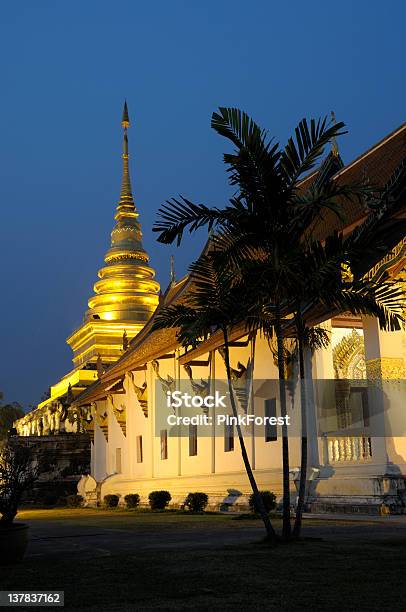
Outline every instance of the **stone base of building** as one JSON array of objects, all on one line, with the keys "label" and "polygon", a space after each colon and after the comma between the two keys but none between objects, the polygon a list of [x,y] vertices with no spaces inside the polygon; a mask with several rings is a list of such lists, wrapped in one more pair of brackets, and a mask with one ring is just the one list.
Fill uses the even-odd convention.
[{"label": "stone base of building", "polygon": [[[151,491],[164,489],[169,491],[172,497],[171,506],[175,508],[182,507],[188,493],[197,491],[206,493],[209,498],[208,511],[246,512],[249,508],[248,501],[251,491],[246,473],[232,473],[140,479],[131,479],[122,474],[114,474],[97,483],[92,476],[84,476],[78,484],[78,493],[84,497],[87,506],[102,506],[105,494],[117,494],[120,499],[119,505],[125,505],[124,496],[130,493],[139,493],[142,506],[148,506],[148,496]],[[305,510],[315,513],[336,513],[381,515],[406,513],[406,477],[389,475],[377,476],[366,474],[339,474],[318,478],[308,482],[308,502]],[[255,470],[255,476],[260,490],[270,490],[276,494],[279,504],[282,502],[282,477],[281,470]],[[297,496],[297,484],[291,480],[291,504],[295,507]]]},{"label": "stone base of building", "polygon": [[406,507],[402,506],[397,499],[386,500],[382,499],[343,498],[332,498],[321,498],[309,503],[309,509],[311,513],[320,514],[328,514],[332,513],[341,514],[362,515],[385,516],[391,514],[406,514]]},{"label": "stone base of building", "polygon": [[52,505],[63,502],[63,498],[68,495],[76,493],[77,484],[82,474],[90,471],[90,440],[87,434],[60,434],[49,436],[27,436],[14,438],[19,444],[30,447],[33,461],[41,463],[41,474],[31,490],[25,496],[25,503]]},{"label": "stone base of building", "polygon": [[[213,511],[246,512],[249,508],[248,500],[252,491],[246,474],[241,472],[234,473],[213,474],[194,476],[182,476],[166,478],[142,479],[130,479],[118,474],[112,475],[97,483],[92,476],[84,476],[78,484],[78,493],[84,497],[86,505],[93,506],[102,505],[104,496],[108,494],[117,494],[120,499],[119,504],[123,506],[125,494],[136,493],[140,495],[142,506],[148,506],[148,496],[151,491],[160,490],[168,490],[172,497],[170,507],[181,508],[189,492],[205,492],[209,498],[207,509]],[[282,496],[280,470],[271,471],[265,470],[255,472],[257,483],[260,490],[270,490],[274,492],[279,500]],[[292,494],[294,497],[294,488],[292,484]]]},{"label": "stone base of building", "polygon": [[334,475],[329,479],[321,478],[318,483],[313,497],[309,503],[309,511],[315,513],[335,513],[376,515],[401,514],[406,514],[406,476],[390,474],[374,475],[358,475],[342,472]]}]

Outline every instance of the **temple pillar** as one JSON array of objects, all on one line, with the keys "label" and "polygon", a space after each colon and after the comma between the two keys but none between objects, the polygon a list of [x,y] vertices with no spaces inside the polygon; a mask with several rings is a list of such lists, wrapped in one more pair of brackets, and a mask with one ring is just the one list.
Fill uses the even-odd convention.
[{"label": "temple pillar", "polygon": [[328,464],[328,454],[326,451],[326,443],[325,432],[336,429],[335,418],[335,402],[333,382],[335,377],[333,361],[333,349],[331,340],[332,330],[331,319],[320,325],[328,334],[330,338],[330,342],[327,347],[321,349],[314,352],[312,359],[308,356],[307,361],[309,378],[313,380],[313,384],[311,387],[308,400],[309,408],[308,413],[308,417],[309,436],[309,440],[312,430],[315,442],[309,443],[312,449],[313,461],[313,465]]},{"label": "temple pillar", "polygon": [[393,332],[384,331],[380,329],[378,319],[371,317],[364,317],[363,322],[367,379],[369,384],[368,391],[368,398],[370,414],[370,427],[372,447],[372,459],[374,463],[383,463],[386,471],[393,472],[400,470],[400,464],[406,465],[406,434],[404,405],[406,370],[406,334],[404,329]]},{"label": "temple pillar", "polygon": [[317,408],[316,391],[312,382],[314,374],[314,368],[313,357],[310,349],[305,349],[304,359],[305,365],[305,379],[304,383],[306,395],[306,416],[308,447],[308,467],[318,468],[320,463],[318,435],[317,418]]},{"label": "temple pillar", "polygon": [[365,353],[367,372],[367,377],[369,380],[390,379],[404,379],[406,376],[406,333],[404,329],[393,332],[384,331],[379,328],[379,323],[377,319],[373,317],[366,317],[363,319],[364,337]]},{"label": "temple pillar", "polygon": [[[210,471],[213,475],[216,471],[216,414],[215,404],[210,410],[212,419],[211,440],[211,450],[210,467]],[[211,367],[210,388],[210,392],[213,396],[215,394],[216,380],[216,365],[217,351],[213,350],[210,354],[211,358]]]}]

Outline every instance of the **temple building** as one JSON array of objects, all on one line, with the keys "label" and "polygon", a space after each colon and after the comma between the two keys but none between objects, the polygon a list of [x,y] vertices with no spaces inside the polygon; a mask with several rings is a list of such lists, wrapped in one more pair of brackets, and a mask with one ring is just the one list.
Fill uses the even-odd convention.
[{"label": "temple building", "polygon": [[[175,329],[153,330],[154,309],[182,301],[190,291],[191,279],[188,275],[177,281],[173,278],[158,303],[158,288],[140,242],[140,232],[129,183],[127,138],[128,116],[124,113],[124,179],[112,237],[112,247],[108,252],[83,326],[67,340],[74,350],[75,370],[93,372],[99,354],[104,362],[95,381],[70,399],[70,411],[78,415],[79,429],[89,432],[91,443],[91,470],[79,483],[78,490],[90,505],[101,502],[106,494],[115,493],[123,500],[127,493],[139,493],[144,504],[152,490],[167,489],[172,495],[172,503],[181,505],[189,492],[200,491],[209,494],[210,508],[246,507],[250,491],[233,422],[207,427],[207,419],[216,424],[217,409],[214,405],[194,411],[203,418],[182,428],[174,423],[186,412],[165,402],[168,392],[180,391],[205,397],[222,391],[226,373],[222,352],[223,338],[217,332],[187,352],[178,342]],[[307,426],[309,443],[307,497],[308,509],[321,512],[333,510],[375,513],[406,512],[406,428],[405,423],[406,331],[381,331],[377,319],[342,312],[313,322],[324,327],[332,340],[327,348],[305,353],[309,395]],[[403,228],[406,215],[406,123],[347,165],[343,164],[335,144],[320,168],[303,180],[304,187],[313,181],[330,180],[345,183],[368,181],[381,186],[392,203],[390,217],[382,226],[382,235],[388,251],[371,259],[366,275],[377,280],[384,273],[404,287],[406,279],[406,239]],[[278,376],[274,349],[265,339],[248,334],[243,324],[230,329],[232,380],[242,416],[276,417],[280,414],[277,382]],[[273,490],[280,498],[282,490],[281,428],[264,423],[242,425],[249,457],[260,490]],[[322,238],[334,228],[348,234],[367,217],[367,203],[344,201],[342,221],[328,212],[314,231]],[[292,504],[296,495],[300,458],[300,430],[293,425],[289,436]],[[298,373],[293,361],[288,384],[288,414],[293,424],[298,423],[300,412]],[[120,338],[124,330],[133,338],[124,352],[120,347]]]},{"label": "temple building", "polygon": [[42,435],[61,431],[76,432],[81,428],[80,419],[74,410],[68,410],[74,398],[89,385],[95,382],[102,373],[123,354],[131,340],[140,332],[155,310],[158,304],[160,287],[155,278],[155,272],[149,265],[149,258],[142,244],[142,235],[138,212],[134,202],[130,177],[129,164],[128,129],[130,125],[127,105],[125,101],[122,118],[123,138],[123,167],[121,191],[115,214],[115,224],[111,234],[111,245],[104,257],[104,265],[98,272],[99,279],[94,286],[94,294],[89,298],[87,311],[82,325],[68,337],[67,342],[72,349],[74,368],[50,388],[50,397],[38,405],[37,409],[29,413],[17,423],[17,431],[23,435]]}]

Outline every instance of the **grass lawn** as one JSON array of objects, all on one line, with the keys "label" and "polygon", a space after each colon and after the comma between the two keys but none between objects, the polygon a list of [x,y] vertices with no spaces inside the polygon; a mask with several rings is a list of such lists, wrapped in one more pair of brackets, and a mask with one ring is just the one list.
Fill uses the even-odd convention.
[{"label": "grass lawn", "polygon": [[[225,546],[213,544],[206,548],[176,548],[96,556],[90,560],[70,555],[65,558],[28,557],[20,566],[1,568],[0,585],[1,590],[65,590],[65,609],[72,610],[207,610],[297,610],[301,609],[322,610],[405,610],[406,540],[403,535],[399,539],[394,530],[393,536],[383,539],[330,541],[308,540],[271,549],[261,543]],[[38,524],[46,525],[49,520],[66,524],[116,529],[137,530],[157,531],[160,538],[165,538],[165,532],[193,528],[197,534],[209,526],[215,533],[225,529],[236,529],[236,540],[240,530],[257,521],[232,521],[229,517],[216,515],[194,516],[171,514],[152,514],[82,510],[23,512],[19,518],[28,522],[33,515]]]}]

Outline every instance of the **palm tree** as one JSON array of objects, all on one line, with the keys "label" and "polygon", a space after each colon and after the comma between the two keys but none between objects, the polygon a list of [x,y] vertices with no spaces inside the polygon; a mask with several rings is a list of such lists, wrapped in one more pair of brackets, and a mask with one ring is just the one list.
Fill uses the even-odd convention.
[{"label": "palm tree", "polygon": [[[240,266],[250,252],[265,258],[268,267],[267,271],[269,292],[268,301],[273,304],[274,312],[273,325],[277,339],[278,371],[280,382],[280,403],[282,416],[286,416],[286,401],[284,387],[285,370],[283,340],[283,318],[290,310],[283,309],[289,300],[289,286],[295,283],[300,269],[298,248],[304,236],[310,231],[324,209],[329,208],[338,212],[337,202],[339,198],[359,198],[368,191],[366,187],[314,181],[308,187],[299,185],[303,174],[312,169],[322,154],[325,146],[332,139],[342,134],[343,122],[328,126],[326,119],[316,121],[303,119],[295,129],[295,139],[291,138],[283,149],[269,137],[246,113],[234,108],[220,108],[218,113],[213,113],[211,125],[216,132],[231,141],[236,148],[233,154],[225,154],[224,159],[229,175],[229,183],[238,190],[224,209],[207,207],[203,204],[196,204],[181,196],[168,201],[159,211],[158,220],[153,229],[160,234],[158,240],[165,243],[171,243],[177,239],[178,246],[186,229],[192,232],[206,225],[209,231],[215,228],[220,238],[228,243],[226,255],[230,265]],[[289,540],[291,528],[290,521],[289,452],[287,431],[286,426],[282,433],[283,478],[283,536]]]},{"label": "palm tree", "polygon": [[306,327],[300,313],[296,313],[295,319],[298,359],[299,363],[300,393],[301,419],[301,452],[299,477],[298,496],[295,519],[292,535],[296,538],[300,537],[302,522],[302,517],[305,501],[307,474],[308,450],[307,415],[307,400],[305,374],[304,352],[306,348],[312,351],[327,347],[330,341],[328,334],[323,328],[310,328]]},{"label": "palm tree", "polygon": [[[342,234],[334,233],[323,242],[319,241],[311,243],[307,248],[303,243],[301,263],[303,283],[297,282],[294,298],[296,306],[294,315],[295,335],[297,341],[301,387],[301,458],[298,499],[293,535],[298,538],[300,534],[307,476],[307,434],[306,393],[304,359],[304,348],[315,350],[325,347],[330,340],[323,329],[308,326],[317,308],[319,319],[321,315],[320,307],[327,314],[334,312],[350,312],[356,315],[370,315],[378,318],[381,329],[392,331],[399,330],[401,325],[403,303],[402,290],[384,277],[373,282],[365,276],[355,278],[351,271],[351,261],[358,261],[365,256],[366,245],[360,237],[366,235],[358,230],[358,241],[351,236],[344,241]],[[375,242],[371,229],[368,233],[368,243]],[[366,222],[371,228],[371,219]]]},{"label": "palm tree", "polygon": [[152,330],[170,327],[179,328],[178,339],[183,346],[196,346],[198,342],[219,330],[223,334],[224,348],[224,357],[231,405],[233,414],[236,419],[236,427],[243,461],[251,487],[267,533],[267,538],[271,544],[275,544],[277,539],[268,514],[263,503],[249,460],[241,428],[238,421],[238,415],[231,378],[231,371],[229,353],[229,330],[233,325],[241,321],[242,305],[244,301],[244,288],[236,284],[235,277],[216,261],[215,253],[212,252],[201,256],[199,260],[190,266],[192,284],[185,303],[170,305],[157,310]]},{"label": "palm tree", "polygon": [[[307,348],[313,351],[326,347],[330,339],[325,329],[311,326],[315,319],[322,320],[327,317],[331,317],[331,313],[350,312],[356,315],[370,315],[378,318],[381,329],[392,331],[400,329],[402,318],[401,313],[406,301],[402,298],[402,289],[384,277],[373,282],[365,276],[356,279],[351,272],[351,261],[360,262],[360,258],[365,256],[366,245],[357,243],[351,236],[344,241],[343,234],[335,233],[327,237],[325,241],[303,242],[300,248],[300,274],[295,274],[294,283],[289,284],[289,300],[281,305],[284,311],[293,312],[293,317],[284,319],[283,336],[295,337],[299,365],[301,414],[301,455],[298,500],[293,534],[297,539],[300,535],[307,477],[307,408],[304,359],[304,350]],[[270,340],[275,326],[275,306],[267,301],[272,291],[267,287],[269,264],[265,258],[256,258],[256,253],[247,253],[244,264],[240,266],[241,281],[247,293],[255,298],[248,307],[246,316],[248,329],[259,329]],[[214,239],[218,249],[221,243],[220,239]],[[371,234],[369,239],[374,241]]]}]

